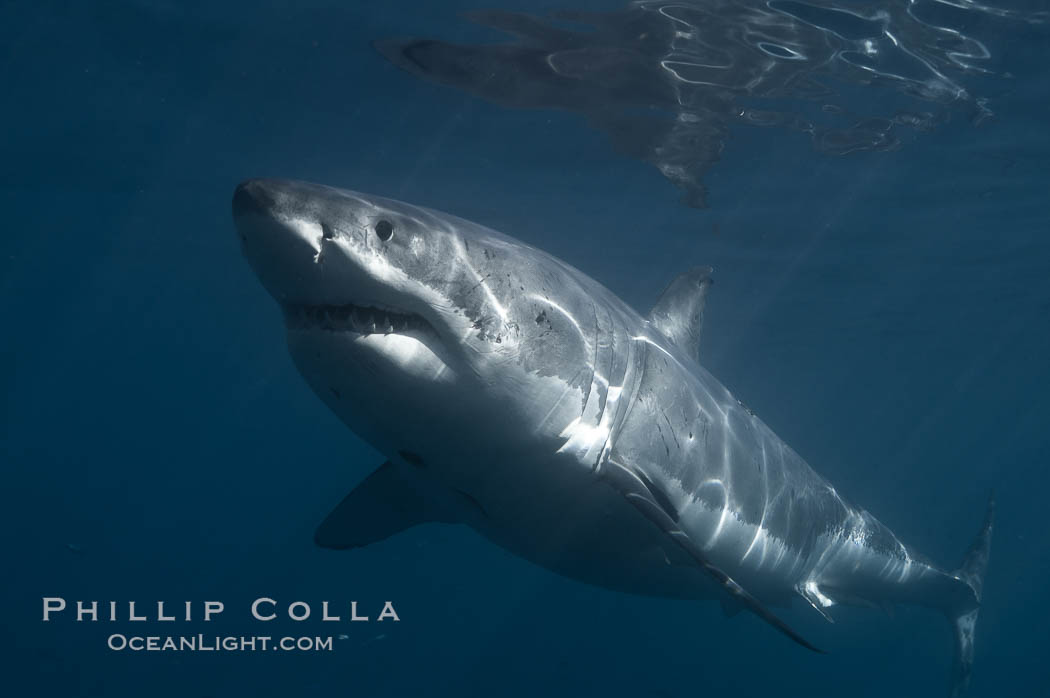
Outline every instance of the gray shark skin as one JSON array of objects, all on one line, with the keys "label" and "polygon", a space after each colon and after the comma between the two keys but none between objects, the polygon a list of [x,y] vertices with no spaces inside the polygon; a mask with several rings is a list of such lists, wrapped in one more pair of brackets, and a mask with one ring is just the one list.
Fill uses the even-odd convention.
[{"label": "gray shark skin", "polygon": [[642,317],[592,278],[536,248],[463,219],[393,200],[293,180],[248,180],[236,188],[233,215],[246,259],[284,311],[290,356],[314,391],[348,427],[389,459],[342,501],[316,531],[318,545],[343,549],[364,546],[426,521],[463,522],[505,549],[567,577],[626,592],[678,598],[719,600],[727,610],[749,609],[803,646],[816,650],[769,610],[801,598],[828,619],[834,605],[918,604],[944,611],[956,632],[956,656],[951,695],[963,695],[973,659],[973,638],[990,543],[992,510],[959,570],[943,570],[907,546],[869,513],[852,505],[698,363],[704,301],[711,282],[710,268],[695,268],[672,282],[648,317]]}]

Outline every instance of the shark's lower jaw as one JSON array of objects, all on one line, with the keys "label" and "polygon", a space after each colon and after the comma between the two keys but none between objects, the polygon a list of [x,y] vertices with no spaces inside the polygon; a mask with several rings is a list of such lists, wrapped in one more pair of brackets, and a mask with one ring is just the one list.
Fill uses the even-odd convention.
[{"label": "shark's lower jaw", "polygon": [[348,332],[360,335],[419,334],[437,335],[434,329],[422,316],[406,312],[352,304],[328,305],[290,304],[284,306],[287,325],[289,329],[300,330],[318,330],[334,332]]}]

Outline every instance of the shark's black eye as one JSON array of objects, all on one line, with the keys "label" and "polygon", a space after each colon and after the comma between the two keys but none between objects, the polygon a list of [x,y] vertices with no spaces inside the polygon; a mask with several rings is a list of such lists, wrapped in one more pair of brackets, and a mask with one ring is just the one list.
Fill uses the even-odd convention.
[{"label": "shark's black eye", "polygon": [[386,241],[390,240],[393,234],[393,227],[392,223],[384,219],[377,222],[374,227],[375,232],[379,239],[385,242]]}]

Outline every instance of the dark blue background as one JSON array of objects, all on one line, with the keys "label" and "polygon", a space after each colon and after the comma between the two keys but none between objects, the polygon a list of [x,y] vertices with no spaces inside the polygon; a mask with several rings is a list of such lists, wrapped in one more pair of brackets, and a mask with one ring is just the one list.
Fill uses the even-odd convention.
[{"label": "dark blue background", "polygon": [[[997,489],[1000,508],[980,625],[973,695],[1045,696],[1048,567],[1047,468],[1050,367],[1050,238],[1045,31],[1017,23],[985,21],[985,43],[1014,79],[985,79],[974,91],[992,95],[998,121],[976,128],[960,117],[897,152],[834,158],[815,155],[802,135],[738,129],[710,178],[711,209],[691,211],[652,167],[616,155],[580,118],[565,113],[505,110],[403,74],[370,49],[370,39],[413,34],[468,41],[488,36],[455,13],[497,2],[287,2],[21,2],[0,7],[0,328],[0,457],[3,469],[3,630],[0,647],[7,695],[435,695],[830,696],[941,695],[949,672],[950,642],[944,622],[930,612],[901,608],[894,618],[858,609],[837,609],[835,626],[800,607],[787,616],[831,655],[808,654],[746,614],[726,621],[716,605],[631,597],[569,582],[513,557],[461,527],[425,526],[368,549],[342,554],[314,548],[311,531],[331,507],[381,461],[312,396],[286,356],[279,313],[241,257],[230,220],[229,199],[236,182],[250,176],[297,177],[383,194],[456,213],[529,241],[571,262],[644,311],[673,274],[699,262],[713,264],[718,273],[705,322],[704,363],[842,492],[877,515],[907,541],[948,566],[956,562],[978,527],[988,489]],[[331,654],[110,653],[104,639],[111,632],[348,635]],[[40,623],[41,596],[70,599],[224,600],[227,611],[212,624]],[[261,594],[282,600],[395,602],[401,623],[265,625],[248,621],[247,604]],[[621,3],[592,1],[574,7],[615,8]]]}]

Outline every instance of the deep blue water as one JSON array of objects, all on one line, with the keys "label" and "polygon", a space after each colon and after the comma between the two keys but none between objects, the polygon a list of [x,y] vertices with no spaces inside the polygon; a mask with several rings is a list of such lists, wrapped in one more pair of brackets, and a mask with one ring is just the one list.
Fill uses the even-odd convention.
[{"label": "deep blue water", "polygon": [[[712,264],[717,276],[705,319],[704,364],[847,497],[870,510],[908,542],[948,567],[955,563],[977,530],[988,491],[997,491],[999,513],[978,636],[972,695],[1046,696],[1050,527],[1046,526],[1050,406],[1050,136],[1046,129],[1048,27],[975,13],[967,31],[982,38],[999,73],[967,78],[997,116],[976,125],[960,111],[930,132],[909,133],[899,150],[830,156],[793,131],[733,126],[722,157],[705,176],[709,208],[690,209],[654,167],[620,153],[580,115],[562,110],[508,108],[400,71],[371,48],[372,39],[416,35],[470,43],[494,36],[457,15],[500,0],[329,2],[25,2],[0,5],[0,211],[0,374],[4,560],[2,657],[5,695],[341,695],[922,696],[943,694],[951,655],[946,624],[931,611],[838,609],[832,626],[800,606],[785,615],[831,654],[807,654],[747,614],[725,620],[717,605],[633,597],[567,581],[500,550],[465,528],[429,524],[364,550],[334,554],[311,543],[316,523],[382,459],[340,424],[300,379],[286,353],[279,312],[240,255],[228,203],[235,183],[250,176],[295,177],[382,194],[456,213],[540,246],[585,271],[644,311],[674,274],[694,264]],[[143,631],[130,623],[41,622],[41,598],[224,601],[228,610],[213,623],[144,624],[154,633],[349,635],[330,653],[133,653],[107,650],[109,633]],[[396,602],[399,624],[252,623],[246,605],[260,595],[280,600]],[[853,84],[853,107],[880,104],[892,90]],[[621,2],[589,0],[572,8],[617,9]],[[1016,2],[1022,14],[1047,6]]]}]

